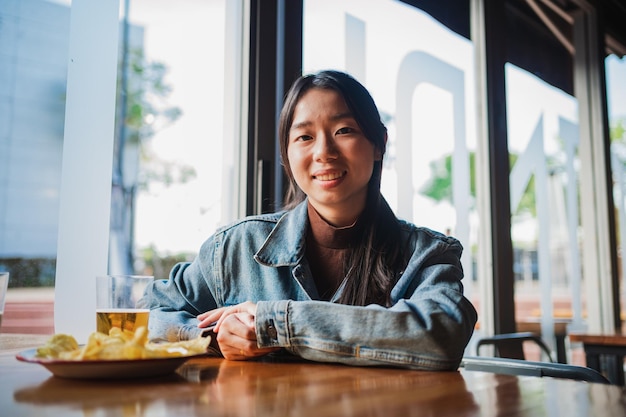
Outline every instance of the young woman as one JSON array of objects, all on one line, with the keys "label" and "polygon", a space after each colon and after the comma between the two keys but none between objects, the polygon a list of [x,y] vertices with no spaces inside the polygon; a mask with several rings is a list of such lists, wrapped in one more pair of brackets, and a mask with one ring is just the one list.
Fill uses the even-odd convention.
[{"label": "young woman", "polygon": [[239,360],[257,357],[280,350],[311,360],[359,365],[388,365],[431,370],[452,370],[457,368],[477,320],[476,311],[463,294],[461,256],[462,246],[456,239],[397,219],[380,192],[382,164],[387,138],[387,130],[368,91],[348,74],[336,71],[324,71],[299,78],[288,92],[281,115],[279,131],[282,161],[290,181],[285,211],[245,218],[219,230],[202,245],[198,256],[193,262],[175,265],[168,280],[154,281],[143,300],[151,309],[149,328],[152,339],[170,341],[193,338],[205,333],[211,324],[216,323],[213,332],[217,347],[225,358]]}]

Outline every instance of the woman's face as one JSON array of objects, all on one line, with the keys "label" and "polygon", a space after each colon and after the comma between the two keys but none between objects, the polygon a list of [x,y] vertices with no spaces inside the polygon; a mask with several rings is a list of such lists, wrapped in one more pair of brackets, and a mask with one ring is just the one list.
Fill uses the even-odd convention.
[{"label": "woman's face", "polygon": [[356,220],[365,207],[368,184],[373,172],[374,162],[381,159],[380,153],[364,135],[341,95],[333,90],[314,88],[303,94],[295,108],[292,124],[289,131],[287,154],[292,174],[297,184],[308,197],[310,202],[320,215],[329,223],[338,227],[350,225]]}]

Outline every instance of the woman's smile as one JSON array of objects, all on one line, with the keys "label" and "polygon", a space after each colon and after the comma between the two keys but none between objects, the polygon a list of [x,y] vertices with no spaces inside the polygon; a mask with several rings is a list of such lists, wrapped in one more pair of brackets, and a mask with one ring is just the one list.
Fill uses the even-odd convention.
[{"label": "woman's smile", "polygon": [[339,172],[322,173],[318,173],[314,175],[313,174],[313,178],[323,182],[335,180],[342,178],[348,173],[345,171],[337,171]]}]

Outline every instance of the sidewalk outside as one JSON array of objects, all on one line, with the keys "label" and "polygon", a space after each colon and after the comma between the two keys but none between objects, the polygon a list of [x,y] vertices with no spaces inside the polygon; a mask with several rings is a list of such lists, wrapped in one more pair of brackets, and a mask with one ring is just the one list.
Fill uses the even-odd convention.
[{"label": "sidewalk outside", "polygon": [[34,334],[54,334],[54,287],[37,287],[33,288],[8,288],[7,295],[0,332],[5,333]]},{"label": "sidewalk outside", "polygon": [[6,301],[7,303],[18,302],[54,302],[54,287],[33,287],[31,288],[8,288]]}]

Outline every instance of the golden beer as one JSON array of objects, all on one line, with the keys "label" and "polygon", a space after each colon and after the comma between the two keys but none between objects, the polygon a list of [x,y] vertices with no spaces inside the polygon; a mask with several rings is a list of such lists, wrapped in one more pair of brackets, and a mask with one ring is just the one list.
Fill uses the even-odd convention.
[{"label": "golden beer", "polygon": [[123,331],[134,333],[137,328],[143,326],[148,327],[149,309],[100,309],[96,310],[97,316],[97,331],[108,335],[110,330],[115,327],[119,328]]}]

